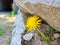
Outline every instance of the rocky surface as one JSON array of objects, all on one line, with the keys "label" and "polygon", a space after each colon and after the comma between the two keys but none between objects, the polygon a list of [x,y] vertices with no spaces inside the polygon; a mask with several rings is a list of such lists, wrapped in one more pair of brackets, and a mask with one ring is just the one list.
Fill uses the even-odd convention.
[{"label": "rocky surface", "polygon": [[35,4],[39,2],[40,3],[41,3],[54,6],[60,7],[60,0],[19,0],[24,3],[29,2],[33,4]]}]

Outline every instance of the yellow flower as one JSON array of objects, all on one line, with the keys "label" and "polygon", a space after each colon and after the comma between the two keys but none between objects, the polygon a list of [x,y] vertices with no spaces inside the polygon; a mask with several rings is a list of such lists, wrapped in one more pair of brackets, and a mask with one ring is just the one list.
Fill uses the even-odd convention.
[{"label": "yellow flower", "polygon": [[31,31],[39,27],[40,27],[40,25],[42,21],[39,16],[38,16],[32,15],[34,16],[30,16],[27,20],[26,22],[26,26],[29,32],[30,31]]},{"label": "yellow flower", "polygon": [[41,36],[42,39],[48,42],[50,38],[47,36],[42,32],[38,29],[40,27],[42,20],[41,21],[40,17],[33,15],[34,16],[30,16],[27,20],[26,22],[26,26],[28,30],[29,31],[33,31],[34,30],[38,31],[38,32]]}]

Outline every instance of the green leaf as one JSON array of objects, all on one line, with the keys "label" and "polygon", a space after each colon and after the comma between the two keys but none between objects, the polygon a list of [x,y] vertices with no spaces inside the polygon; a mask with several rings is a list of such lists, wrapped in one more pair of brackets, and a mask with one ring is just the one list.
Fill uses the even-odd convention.
[{"label": "green leaf", "polygon": [[54,28],[50,27],[49,27],[47,31],[49,34],[55,34],[57,32]]}]

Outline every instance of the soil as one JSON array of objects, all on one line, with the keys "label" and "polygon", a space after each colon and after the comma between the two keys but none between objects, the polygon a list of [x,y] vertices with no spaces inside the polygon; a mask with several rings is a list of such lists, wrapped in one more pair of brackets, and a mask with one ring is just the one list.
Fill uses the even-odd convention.
[{"label": "soil", "polygon": [[4,28],[5,32],[3,36],[0,36],[0,45],[10,45],[11,34],[12,30],[12,26],[15,19],[14,17],[9,17],[6,15],[0,15],[0,26],[2,26]]}]

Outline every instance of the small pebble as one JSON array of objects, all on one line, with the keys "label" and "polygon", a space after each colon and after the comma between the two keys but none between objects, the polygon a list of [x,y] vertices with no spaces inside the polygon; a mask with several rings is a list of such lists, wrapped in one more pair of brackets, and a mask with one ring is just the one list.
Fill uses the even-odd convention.
[{"label": "small pebble", "polygon": [[23,38],[24,40],[29,41],[32,39],[33,35],[33,33],[28,33],[24,35]]}]

